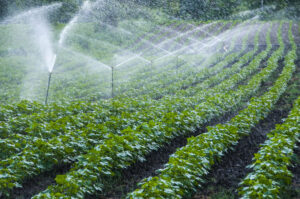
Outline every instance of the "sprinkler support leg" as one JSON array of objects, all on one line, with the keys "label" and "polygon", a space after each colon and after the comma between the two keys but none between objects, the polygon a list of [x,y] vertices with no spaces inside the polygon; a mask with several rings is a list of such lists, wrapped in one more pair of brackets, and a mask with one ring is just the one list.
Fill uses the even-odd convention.
[{"label": "sprinkler support leg", "polygon": [[51,80],[52,73],[50,71],[49,75],[48,80],[47,93],[46,94],[45,105],[47,105],[48,101],[49,92]]}]

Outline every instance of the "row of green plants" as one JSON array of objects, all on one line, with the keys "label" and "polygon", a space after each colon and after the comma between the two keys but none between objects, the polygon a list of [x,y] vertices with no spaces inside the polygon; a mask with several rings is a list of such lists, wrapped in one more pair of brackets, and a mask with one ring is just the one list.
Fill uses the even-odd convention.
[{"label": "row of green plants", "polygon": [[[37,143],[37,142],[41,140],[36,140],[32,138],[39,138],[44,140],[48,137],[51,138],[55,137],[59,135],[57,131],[61,133],[65,132],[66,128],[65,126],[64,127],[59,119],[56,123],[50,123],[49,128],[42,128],[38,129],[36,126],[34,129],[31,129],[33,134],[29,135],[27,141],[27,145],[28,144],[27,148],[31,149],[32,147],[31,142]],[[67,124],[65,124],[68,128],[68,130],[81,129],[83,126],[86,127],[86,124],[84,125],[80,122],[77,121],[98,121],[98,124],[104,121],[103,118],[101,121],[99,118],[101,115],[98,114],[98,118],[95,118],[95,114],[96,113],[92,112],[89,114],[83,114],[81,118],[76,115],[75,116],[71,121],[68,116],[64,118],[63,116],[62,121],[67,123]],[[23,149],[22,148],[19,142],[15,142],[15,144],[13,148],[11,145],[12,142],[9,138],[7,141],[7,148],[9,149],[14,148],[14,150],[21,149]],[[120,125],[120,118],[116,117],[115,118],[114,117],[114,122],[111,120],[105,123],[106,127],[112,124],[113,123],[116,125],[120,126],[121,129],[125,127]],[[68,126],[68,122],[73,122],[73,127],[70,129],[70,125],[69,124]],[[52,139],[50,143],[55,143],[56,139]],[[10,150],[3,150],[4,155],[9,155],[4,153]],[[20,135],[15,137],[19,138],[25,138]],[[127,119],[131,119],[126,115],[123,115],[123,117],[128,117]],[[97,126],[92,126],[96,129],[97,127],[100,128],[99,125]],[[141,120],[140,116],[139,118],[134,120],[134,121],[139,120]],[[102,116],[107,116],[107,114],[102,114]],[[136,111],[137,109],[136,108],[132,109],[132,110]],[[91,105],[87,107],[92,109]],[[20,139],[21,143],[25,141]],[[144,103],[145,105],[149,105],[150,104]],[[171,110],[175,107],[170,107]],[[100,110],[95,112],[97,112],[101,111],[101,109],[97,109]],[[59,128],[58,130],[56,126],[60,127]],[[87,129],[87,133],[89,130],[91,129]],[[91,126],[91,123],[88,124]],[[147,119],[143,120],[146,121]],[[44,127],[43,125],[40,126]],[[94,118],[91,117],[94,116]],[[48,131],[51,130],[51,132]],[[148,114],[149,116],[149,111]]]},{"label": "row of green plants", "polygon": [[[53,130],[57,129],[58,123],[60,127],[63,124],[59,121],[71,122],[69,121],[70,116],[60,118],[60,119],[55,122],[57,123],[50,123],[50,125],[42,124],[42,128],[38,128],[38,126],[34,125],[34,121],[36,117],[36,122],[42,122],[44,118],[47,119],[48,114],[44,112],[43,113],[43,114],[31,115],[29,119],[26,115],[22,115],[19,117],[13,117],[12,116],[11,121],[7,120],[4,122],[2,122],[3,126],[2,132],[1,136],[5,138],[8,137],[11,139],[14,134],[18,132],[23,132],[28,133],[29,137],[28,138],[29,141],[32,137],[39,137],[42,132],[45,132],[43,137],[46,138],[47,132],[50,130],[54,131]],[[75,119],[74,117],[73,120],[83,120],[77,114]],[[213,84],[206,84],[207,88]],[[53,133],[54,137],[55,136],[59,135],[57,133]],[[219,81],[225,78],[217,78]],[[222,61],[220,64],[219,62],[220,68],[222,65]],[[87,113],[87,109],[82,112]],[[8,126],[8,125],[13,127],[4,128]],[[17,135],[18,138],[23,135]],[[198,73],[203,75],[205,71],[202,73]],[[77,125],[75,125],[74,128],[77,128]],[[29,126],[34,126],[30,129]],[[100,110],[98,106],[97,110]],[[30,133],[34,131],[34,134]],[[225,64],[226,65],[227,64],[223,62],[223,64]],[[212,69],[217,69],[213,67]],[[206,88],[204,87],[202,86],[202,88]],[[56,119],[58,118],[54,118],[52,119]],[[29,122],[29,124],[27,123],[25,122]],[[16,124],[14,123],[19,122]],[[92,108],[89,109],[92,110]],[[44,117],[40,117],[43,116],[44,115]],[[16,149],[18,148],[17,146]]]},{"label": "row of green plants", "polygon": [[291,184],[293,175],[289,169],[291,165],[292,157],[294,156],[293,149],[294,150],[299,139],[299,133],[300,129],[299,122],[299,108],[300,98],[294,103],[294,108],[284,123],[275,127],[277,128],[267,134],[268,139],[262,146],[258,153],[255,154],[254,159],[254,163],[248,167],[254,170],[246,176],[241,183],[239,193],[243,199],[250,198],[282,198],[287,192],[288,188]]},{"label": "row of green plants", "polygon": [[[103,125],[102,124],[94,125],[90,124],[83,132],[80,131],[75,133],[71,131],[47,141],[38,138],[34,139],[34,145],[30,145],[23,150],[23,153],[1,162],[4,167],[8,168],[3,172],[13,174],[8,176],[1,182],[4,182],[6,190],[16,186],[26,176],[31,176],[44,170],[51,169],[53,164],[57,164],[63,160],[66,161],[71,160],[79,154],[91,147],[105,138],[118,134],[118,131],[111,133],[108,137],[105,132],[112,132],[108,130],[109,124]],[[118,128],[124,128],[123,133],[131,130],[125,128],[120,125],[120,121],[130,122],[128,114],[123,118],[117,118],[115,123]],[[158,114],[162,114],[162,111],[172,110],[176,107],[168,104],[170,106],[164,106],[158,107]],[[141,112],[134,121],[141,121],[147,114],[148,118],[143,121],[149,121],[149,112]],[[177,107],[181,107],[185,100],[186,99],[181,99],[180,103],[172,100],[172,104],[178,104]],[[35,167],[30,166],[32,161],[37,166]],[[224,84],[224,90],[229,89]],[[141,129],[143,125],[139,125]],[[186,106],[190,106],[188,103]],[[154,107],[150,107],[150,109]],[[23,169],[16,169],[21,168]]]},{"label": "row of green plants", "polygon": [[[58,133],[64,132],[65,129],[68,128],[68,130],[79,128],[79,129],[85,127],[79,122],[83,118],[87,120],[87,118],[92,119],[90,120],[94,119],[91,116],[95,114],[89,114],[88,116],[82,115],[73,117],[72,116],[71,121],[69,116],[63,118],[55,123],[51,123],[51,124],[45,127],[45,125],[33,125],[33,127],[29,128],[26,129],[26,132],[32,132],[35,134],[30,134],[29,136],[25,137],[22,135],[18,135],[14,136],[13,135],[14,139],[10,139],[12,138],[4,140],[2,140],[3,146],[3,150],[2,157],[6,157],[19,151],[22,150],[27,143],[27,141],[32,141],[33,136],[34,137],[43,138],[44,140],[59,135]],[[24,130],[24,128],[25,124],[21,122],[19,126],[23,128],[23,129],[20,130]],[[73,122],[73,126],[69,126],[68,122]],[[98,120],[100,119],[96,117],[97,121],[102,122],[106,120]],[[223,79],[221,78],[214,78],[217,80]],[[50,135],[49,134],[49,130],[51,130]],[[9,154],[6,152],[10,151],[10,153]],[[64,126],[64,123],[68,125]],[[98,108],[97,110],[102,110]],[[114,121],[117,122],[117,119]],[[108,117],[106,114],[106,118]],[[38,119],[42,119],[40,118],[38,117]],[[102,116],[105,115],[104,113]],[[62,121],[65,123],[60,122]]]},{"label": "row of green plants", "polygon": [[[27,144],[31,142],[33,138],[42,138],[45,140],[55,137],[61,134],[67,130],[77,130],[86,127],[85,123],[78,121],[95,120],[99,123],[104,123],[112,115],[108,113],[104,114],[103,112],[104,110],[98,108],[94,110],[102,111],[101,115],[95,116],[98,114],[94,111],[86,114],[87,110],[82,112],[82,114],[79,114],[63,117],[54,122],[37,124],[37,122],[41,122],[42,118],[37,115],[35,115],[37,119],[35,125],[31,124],[35,121],[31,117],[30,121],[25,115],[24,121],[29,123],[21,123],[17,126],[22,129],[13,128],[8,135],[7,133],[8,139],[2,140],[3,146],[3,152],[0,154],[4,157],[7,157],[14,153],[23,149]],[[211,85],[213,85],[223,80],[230,75],[238,71],[237,69],[246,62],[244,58],[239,64],[232,68],[232,70],[226,69],[226,72],[222,73],[217,76],[212,77],[203,83],[202,86],[197,86],[196,90],[207,88]],[[140,106],[133,109],[135,112],[141,108],[145,109],[145,106]],[[24,132],[28,134],[25,136],[15,132]],[[117,124],[119,117],[115,117],[114,122]],[[251,53],[247,55],[247,59],[250,59]],[[158,102],[156,106],[159,107],[162,105]],[[167,100],[168,105],[172,98]],[[12,118],[12,121],[16,121],[16,118]],[[93,110],[90,104],[89,109]],[[145,105],[149,106],[149,103],[145,103]],[[180,96],[184,97],[181,92]],[[171,107],[171,111],[175,107]],[[113,123],[110,119],[109,123]],[[145,110],[149,113],[150,110]],[[15,123],[10,123],[11,126]],[[17,120],[18,122],[22,117]],[[152,112],[155,110],[151,110]],[[153,107],[150,108],[153,109]],[[10,151],[10,153],[7,152]]]},{"label": "row of green plants", "polygon": [[[170,157],[169,161],[164,168],[159,170],[159,175],[145,179],[139,184],[139,188],[132,193],[128,194],[128,198],[184,198],[191,197],[204,182],[206,176],[213,165],[225,154],[236,145],[241,138],[250,134],[252,129],[257,123],[268,115],[283,92],[285,91],[287,84],[292,77],[295,67],[293,62],[294,58],[289,55],[295,53],[291,51],[285,58],[293,61],[288,61],[279,77],[271,88],[265,93],[259,97],[252,98],[247,107],[238,113],[239,114],[225,124],[219,124],[213,127],[207,127],[208,131],[196,137],[189,138],[187,145],[179,149]],[[255,76],[248,85],[252,89],[256,90],[263,79],[269,76],[278,66],[278,60],[283,56],[284,48],[283,42],[281,37],[279,37],[280,48],[274,52],[268,61],[268,66]]]},{"label": "row of green plants", "polygon": [[[49,119],[49,111],[44,109],[42,113],[39,112],[38,114],[33,114],[33,111],[28,113],[32,115],[24,114],[21,113],[23,112],[19,112],[18,115],[13,114],[10,118],[8,115],[4,115],[10,111],[3,110],[2,113],[3,113],[3,122],[1,122],[1,137],[4,138],[10,137],[12,135],[19,132],[30,133],[31,130],[32,132],[32,128],[27,128],[31,125],[35,126],[33,125],[34,121],[36,120],[36,122],[47,121],[47,122],[56,120],[59,118],[55,117],[50,117]],[[53,113],[60,111],[60,112],[64,112],[64,110],[62,109],[58,109],[57,107],[53,107],[56,109],[52,109],[51,112],[54,115]],[[93,109],[94,108],[89,108],[89,110],[85,109],[82,110],[82,113],[86,113],[92,111]],[[63,119],[65,119],[60,113],[59,117]],[[47,129],[55,129],[54,125],[51,127]],[[45,128],[41,130],[44,131],[49,131]],[[74,115],[72,114],[74,113],[70,114],[70,113],[66,115]],[[65,112],[70,112],[70,110],[69,110]],[[38,132],[41,133],[40,129]],[[26,103],[22,103],[20,105],[24,104]],[[91,105],[86,105],[89,106],[93,106]],[[99,109],[99,108],[97,110],[101,111]],[[36,128],[35,131],[37,130]]]},{"label": "row of green plants", "polygon": [[[243,199],[250,198],[281,198],[286,194],[287,190],[286,188],[291,184],[292,178],[292,174],[288,167],[291,166],[291,162],[293,154],[293,148],[294,150],[299,139],[300,125],[300,96],[295,102],[291,111],[288,117],[283,124],[276,125],[276,128],[267,134],[268,139],[262,145],[259,151],[254,156],[252,165],[247,166],[253,170],[245,177],[240,184],[239,193]],[[294,41],[291,28],[292,28],[292,23],[290,23],[289,36],[292,46],[292,50],[287,55],[285,61],[285,67],[295,68],[295,62],[297,58],[297,54],[296,53],[297,47]]]},{"label": "row of green plants", "polygon": [[[224,93],[224,91],[232,89],[237,84],[251,74],[252,70],[243,70],[243,73],[236,76],[228,82],[234,85],[223,84],[223,89],[220,91],[216,90],[215,96],[211,96],[205,101],[194,106],[186,105],[189,99],[185,99],[179,104],[183,109],[179,112],[167,112],[163,114],[163,117],[154,119],[144,123],[133,129],[128,129],[120,135],[110,134],[110,139],[105,139],[102,143],[97,145],[92,149],[78,158],[78,162],[74,164],[73,168],[66,175],[56,176],[57,185],[51,186],[44,192],[35,197],[37,198],[46,198],[57,197],[66,198],[71,197],[78,198],[82,198],[87,194],[91,194],[102,190],[104,182],[101,180],[106,177],[114,175],[120,175],[119,171],[127,167],[137,161],[142,161],[146,155],[171,141],[173,138],[193,131],[212,119],[219,117],[229,111],[235,110],[241,105],[243,100],[246,100],[256,92],[252,90],[253,84],[257,79],[253,80],[248,89],[241,88],[235,91]],[[201,98],[203,92],[199,92],[194,98]],[[259,87],[259,82],[256,87]]]}]

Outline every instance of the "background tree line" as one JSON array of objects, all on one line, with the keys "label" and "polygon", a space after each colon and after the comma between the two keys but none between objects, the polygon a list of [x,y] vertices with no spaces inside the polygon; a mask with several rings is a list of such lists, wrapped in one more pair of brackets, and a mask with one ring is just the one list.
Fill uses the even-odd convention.
[{"label": "background tree line", "polygon": [[230,18],[231,16],[243,11],[250,10],[255,10],[254,14],[259,13],[263,19],[285,18],[294,19],[299,19],[300,15],[300,1],[298,0],[235,0],[162,0],[164,1],[156,0],[135,0],[138,2],[143,3],[149,6],[158,7],[162,8],[169,14],[176,17],[182,18],[208,20],[219,19],[223,19]]},{"label": "background tree line", "polygon": [[64,4],[63,5],[57,14],[57,15],[60,15],[55,18],[59,19],[62,22],[67,22],[74,13],[77,12],[78,8],[82,3],[85,0],[0,0],[0,19],[12,14],[17,13],[25,9],[33,7],[45,5],[56,2],[61,2]]},{"label": "background tree line", "polygon": [[[263,18],[290,18],[295,19],[299,18],[300,12],[300,0],[250,0],[252,1],[244,0],[118,0],[121,2],[125,2],[132,1],[136,3],[162,10],[171,16],[179,18],[200,20],[221,19],[225,19],[239,12],[249,10],[258,10]],[[0,0],[0,19],[10,14],[29,7],[38,6],[55,2],[63,2],[63,5],[59,13],[61,22],[67,21],[77,10],[84,0],[9,0]],[[263,7],[265,10],[261,12]]]}]

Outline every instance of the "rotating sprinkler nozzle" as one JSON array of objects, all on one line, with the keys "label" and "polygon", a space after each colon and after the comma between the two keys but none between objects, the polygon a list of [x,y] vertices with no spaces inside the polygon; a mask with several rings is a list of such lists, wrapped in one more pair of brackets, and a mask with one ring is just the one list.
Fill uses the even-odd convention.
[{"label": "rotating sprinkler nozzle", "polygon": [[48,103],[48,99],[50,87],[51,81],[52,73],[56,60],[56,55],[54,55],[50,66],[49,69],[48,83],[47,88],[46,96],[45,101],[45,105],[49,104]]}]

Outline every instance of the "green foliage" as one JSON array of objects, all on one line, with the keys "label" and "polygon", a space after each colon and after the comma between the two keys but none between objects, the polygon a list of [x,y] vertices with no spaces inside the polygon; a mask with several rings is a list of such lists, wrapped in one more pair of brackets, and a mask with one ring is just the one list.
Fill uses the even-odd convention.
[{"label": "green foliage", "polygon": [[182,17],[187,18],[185,17],[190,17],[194,19],[202,19],[206,20],[211,19],[221,19],[226,17],[230,15],[234,10],[237,4],[237,1],[235,0],[221,1],[223,0],[213,1],[204,1],[196,0],[198,1],[188,0],[183,0],[185,1],[181,1],[180,8],[180,13]]},{"label": "green foliage", "polygon": [[55,14],[51,16],[51,20],[54,22],[64,22],[64,23],[68,22],[71,17],[75,14],[83,0],[25,0],[27,1],[19,0],[2,0],[0,3],[0,19],[2,16],[2,18],[9,15],[10,14],[14,14],[20,11],[30,8],[38,6],[46,5],[52,3],[58,2],[62,2],[63,4],[59,11],[55,13]]},{"label": "green foliage", "polygon": [[[219,124],[213,127],[209,127],[207,132],[195,137],[189,138],[187,145],[179,149],[170,157],[169,161],[164,168],[158,171],[159,175],[156,177],[152,177],[143,180],[140,184],[138,189],[128,195],[128,198],[148,198],[152,197],[173,198],[187,198],[200,187],[204,180],[204,176],[208,174],[209,170],[232,146],[236,145],[240,138],[249,134],[254,126],[272,110],[272,108],[286,88],[287,83],[291,78],[292,74],[295,69],[293,62],[295,59],[295,50],[289,52],[294,57],[287,56],[287,62],[280,76],[276,81],[274,85],[270,90],[260,97],[252,98],[247,108],[243,110],[226,124]],[[270,76],[270,72],[275,70],[278,66],[279,57],[283,54],[284,46],[281,35],[281,25],[279,28],[279,40],[280,48],[274,52],[268,61],[268,66],[250,80],[248,85],[240,86],[240,90],[239,95],[244,92],[248,92],[248,88],[256,90],[260,85],[262,80]]]},{"label": "green foliage", "polygon": [[[254,170],[246,176],[240,184],[240,191],[239,193],[243,199],[250,198],[281,198],[287,190],[287,186],[291,184],[292,173],[287,169],[291,164],[291,159],[293,155],[293,150],[296,146],[296,144],[299,140],[300,124],[300,108],[299,110],[300,97],[294,102],[294,107],[283,124],[277,125],[275,129],[267,134],[268,140],[263,144],[258,152],[254,156],[254,163],[248,166],[250,168]],[[295,67],[294,61],[296,60],[296,45],[294,42],[291,29],[291,25],[290,23],[289,36],[292,46],[292,50],[287,54],[285,62],[286,68],[291,67],[289,68]]]},{"label": "green foliage", "polygon": [[[266,37],[267,48],[260,52],[258,47],[260,34],[266,26],[263,22],[254,38],[254,46],[248,34],[217,45],[218,52],[212,57],[193,55],[182,55],[176,63],[169,63],[164,66],[138,69],[132,81],[122,82],[117,89],[118,97],[98,102],[71,102],[67,100],[61,103],[44,106],[26,101],[16,104],[0,105],[0,194],[8,196],[14,188],[19,187],[26,180],[34,177],[63,163],[74,163],[72,169],[66,175],[57,175],[56,183],[34,198],[82,198],[86,195],[104,191],[105,184],[103,180],[116,175],[121,175],[121,171],[138,161],[144,161],[146,156],[181,135],[187,135],[208,122],[240,107],[255,94],[261,85],[278,66],[277,62],[283,56],[284,48],[281,32],[278,33],[279,48],[268,60],[267,67],[259,70],[261,61],[266,59],[272,48],[269,25]],[[282,92],[294,69],[293,62],[295,54],[291,52],[278,82],[263,97],[250,99],[248,108],[243,111],[228,124],[218,125],[209,129],[209,134],[190,139],[186,149],[180,149],[171,157],[170,161],[159,177],[146,179],[141,186],[157,187],[147,194],[153,197],[180,198],[190,195],[203,180],[209,169],[232,145],[236,144],[239,137],[249,134],[249,129],[268,113]],[[87,78],[82,80],[82,71],[80,71],[78,90],[72,89],[77,99],[83,99],[97,87],[91,88]],[[107,34],[95,32],[92,22],[78,25],[78,30],[90,37],[103,36],[111,43],[125,40],[115,41]],[[88,50],[96,54],[97,46],[94,41],[84,40],[74,36],[78,50]],[[59,61],[72,76],[79,72],[73,63],[77,63],[72,58],[65,62]],[[138,26],[125,20],[117,25],[126,27],[131,25],[149,31],[157,26],[144,26],[143,19],[139,19]],[[144,37],[155,42],[167,37],[168,33],[157,31]],[[218,34],[229,22],[218,21],[207,30]],[[74,83],[66,81],[67,83],[58,82],[53,88],[56,98],[58,93],[65,94],[63,88]],[[199,34],[198,29],[187,32],[200,40],[206,38],[209,34]],[[186,28],[190,26],[181,21],[167,25],[178,28]],[[175,41],[190,45],[195,41],[181,38]],[[197,65],[191,65],[191,59],[202,61]],[[123,76],[129,74],[120,69],[117,75]],[[144,44],[137,42],[132,48],[138,48]],[[230,21],[232,29],[236,26],[237,21]],[[145,194],[141,188],[133,194]],[[129,47],[134,40],[122,44]],[[257,21],[245,23],[245,28]],[[222,50],[226,44],[228,52]],[[292,44],[294,50],[296,45]]]},{"label": "green foliage", "polygon": [[[100,179],[108,176],[117,174],[120,169],[124,169],[138,160],[142,161],[145,155],[161,146],[176,136],[193,131],[202,124],[220,115],[230,109],[234,109],[242,99],[242,95],[236,100],[236,94],[241,92],[241,90],[236,91],[236,93],[221,94],[223,91],[231,88],[247,76],[244,71],[244,75],[237,76],[231,80],[214,89],[215,93],[219,94],[213,97],[207,95],[207,100],[197,105],[194,112],[191,106],[185,98],[185,103],[181,102],[181,109],[186,106],[181,113],[172,107],[169,111],[162,109],[159,117],[154,117],[154,119],[143,123],[134,128],[124,129],[121,136],[113,134],[107,136],[111,139],[106,139],[100,144],[96,146],[85,155],[81,156],[70,172],[66,174],[63,178],[69,181],[65,183],[60,183],[54,186],[50,186],[46,191],[36,196],[35,198],[50,198],[54,196],[82,198],[85,194],[90,194],[102,189],[103,183]],[[173,99],[167,103],[179,103]],[[166,189],[165,193],[172,193],[172,190]],[[241,60],[240,64],[244,63],[247,60]],[[249,96],[246,91],[244,97]],[[257,83],[257,78],[252,81]],[[208,94],[213,90],[208,90]],[[199,96],[195,96],[199,101]],[[249,87],[253,88],[252,84]]]}]

